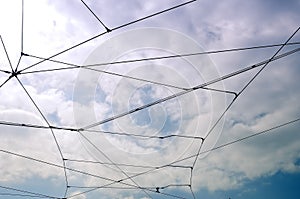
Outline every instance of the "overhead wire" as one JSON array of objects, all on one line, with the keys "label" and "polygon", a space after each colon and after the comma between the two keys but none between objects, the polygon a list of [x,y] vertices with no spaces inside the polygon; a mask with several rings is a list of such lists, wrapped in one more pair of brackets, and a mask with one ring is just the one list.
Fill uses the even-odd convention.
[{"label": "overhead wire", "polygon": [[[68,191],[68,179],[66,169],[65,170],[66,165],[64,159],[64,157],[62,151],[55,134],[54,133],[53,129],[50,128],[51,134],[54,139],[55,143],[59,153],[62,160],[63,170],[64,171],[66,187],[64,196],[66,197],[66,195]],[[23,84],[16,75],[15,77],[25,92],[28,97],[43,119],[47,124],[49,126],[51,126],[47,119],[44,115],[41,110],[31,96]]]},{"label": "overhead wire", "polygon": [[0,84],[0,88],[2,88],[12,77],[13,76],[9,76],[4,82]]},{"label": "overhead wire", "polygon": [[[294,119],[287,122],[283,123],[280,124],[269,128],[247,136],[228,142],[224,144],[219,145],[210,149],[200,152],[200,155],[209,153],[210,152],[235,144],[245,140],[247,140],[254,137],[271,132],[271,131],[284,127],[295,123],[300,122],[300,117],[295,119]],[[195,154],[181,159],[179,160],[174,161],[171,163],[169,164],[173,164],[188,160],[193,158],[197,156],[197,154]]]},{"label": "overhead wire", "polygon": [[[86,160],[74,159],[70,159],[66,158],[65,160],[67,161],[81,163],[92,164],[109,165],[113,165],[112,163],[106,162],[97,161],[91,160]],[[149,169],[158,168],[154,166],[140,165],[127,164],[121,163],[115,163],[116,165],[126,167],[140,168]]]},{"label": "overhead wire", "polygon": [[[68,70],[84,68],[92,68],[98,66],[105,66],[110,65],[125,64],[138,62],[151,61],[167,59],[182,58],[192,56],[206,55],[230,52],[234,52],[248,50],[258,49],[271,48],[281,46],[284,44],[271,44],[267,45],[264,45],[247,47],[235,48],[226,49],[209,51],[199,52],[180,54],[165,56],[160,56],[144,58],[136,59],[132,59],[117,61],[110,62],[100,63],[85,65],[79,65],[71,63],[46,58],[34,55],[28,54],[24,54],[24,56],[26,56],[52,62],[70,66],[72,67],[53,68],[49,69],[44,69],[29,71],[20,72],[20,74],[28,74],[37,73],[52,72],[62,70]],[[287,44],[288,45],[299,45],[300,43],[300,42],[292,42]]]},{"label": "overhead wire", "polygon": [[[271,60],[270,58],[269,62],[270,61],[281,58],[295,52],[297,52],[297,49],[294,50],[289,52],[288,52],[284,54],[277,56],[279,57],[273,57],[275,58]],[[263,63],[265,62],[260,62]]]},{"label": "overhead wire", "polygon": [[[27,196],[29,197],[36,196],[36,197],[45,198],[59,199],[59,198],[43,194],[39,193],[32,192],[30,191],[19,189],[11,187],[0,185],[0,188],[3,189],[7,190],[12,191],[18,192],[26,194],[31,194]],[[33,196],[30,196],[31,195]]]},{"label": "overhead wire", "polygon": [[[139,188],[135,185],[129,184],[122,181],[128,180],[127,179],[129,178],[119,179],[121,180],[116,180],[98,175],[96,174],[89,173],[85,171],[80,171],[82,170],[75,169],[68,167],[64,167],[60,165],[46,161],[28,156],[27,155],[23,155],[19,153],[12,152],[7,150],[0,149],[0,153],[1,152],[15,156],[26,159],[32,161],[47,165],[53,167],[60,168],[64,168],[69,171],[81,174],[92,177],[100,179],[111,182],[105,186],[109,186],[115,184],[120,184],[124,185]],[[55,197],[49,197],[52,198],[57,198]],[[149,190],[147,191],[151,191],[153,190]],[[70,198],[70,196],[67,197],[68,198]],[[75,196],[71,196],[72,197],[74,197]],[[1,185],[0,188],[2,187]],[[41,193],[40,195],[42,195]]]},{"label": "overhead wire", "polygon": [[[279,53],[285,46],[296,34],[299,31],[300,27],[300,26],[299,26],[286,41],[273,55],[255,74],[246,84],[247,85],[243,86],[239,93],[235,96],[231,102],[217,120],[214,124],[210,129],[204,138],[203,143],[202,142],[198,149],[197,154],[193,162],[192,168],[194,168],[198,159],[201,149],[208,136],[212,133],[215,128],[219,123],[224,116],[232,106],[234,103],[238,98],[258,76],[268,65]],[[190,181],[192,184],[193,176],[193,169],[191,169],[191,174]],[[191,187],[192,189],[192,186]]]},{"label": "overhead wire", "polygon": [[299,51],[300,49],[300,48],[298,48],[282,54],[258,63],[236,71],[220,77],[201,84],[192,88],[188,90],[182,91],[168,96],[157,100],[139,107],[130,110],[119,114],[89,125],[82,127],[81,130],[86,130],[117,119],[131,114],[136,112],[150,107],[175,98],[186,94],[207,86],[218,82],[232,77],[245,72],[253,69],[265,64],[266,63],[274,61],[281,58]]},{"label": "overhead wire", "polygon": [[[26,73],[26,70],[38,64],[51,59],[56,56],[63,53],[68,51],[85,43],[92,40],[93,39],[91,39],[80,43],[57,54],[49,58],[44,59],[40,62],[30,66],[22,70],[17,74],[15,74],[11,64],[11,62],[10,65],[12,69],[12,76],[9,77],[0,87],[1,88],[5,83],[11,79],[11,77],[16,77],[16,78],[19,82],[29,97],[44,119],[48,125],[48,127],[51,131],[60,152],[61,157],[63,161],[63,168],[65,173],[66,183],[66,190],[65,197],[69,186],[66,171],[67,169],[65,163],[66,159],[64,158],[60,149],[60,147],[55,137],[52,126],[50,125],[45,117],[33,100],[27,91],[22,83],[18,78],[17,75]],[[111,30],[116,30],[135,23],[146,19],[163,13],[182,6],[193,2],[198,0],[192,0],[194,1],[189,1],[178,5],[168,9],[162,11],[145,17],[139,19],[117,27]],[[265,66],[272,61],[276,60],[277,54],[278,54],[280,50],[269,60],[269,61],[264,63],[267,64],[260,70],[262,71]],[[200,88],[206,88],[200,85],[193,88],[192,89],[196,90]],[[22,40],[22,46],[21,48],[23,54],[23,33],[21,34]],[[22,53],[17,65],[16,70],[20,62],[23,55]],[[236,96],[236,99],[240,94],[246,89],[242,89],[242,92],[238,93]],[[23,17],[25,16],[22,16],[22,32],[23,30]],[[253,79],[246,87],[251,84],[251,83],[257,75],[253,78]],[[22,10],[24,5],[24,4],[23,0],[22,1]],[[102,35],[101,34],[96,37],[92,37],[94,39],[98,37]],[[296,48],[293,53],[299,51]],[[288,44],[286,43],[285,45],[281,45],[281,48]],[[9,62],[10,62],[9,58],[7,52],[6,52]],[[80,131],[85,130],[83,129],[76,129]],[[127,175],[128,179],[131,179],[131,177]],[[116,182],[112,182],[115,183],[121,183],[118,181]],[[135,188],[143,188],[138,186]],[[193,195],[194,195],[192,188],[191,190]],[[193,156],[196,157],[196,162],[198,156]],[[22,11],[22,15],[24,15],[23,10]],[[231,94],[237,94],[233,92],[232,92]],[[23,126],[30,127],[30,125],[26,126],[27,125]],[[2,42],[3,46],[4,46],[3,40]],[[232,91],[228,91],[229,94]],[[31,127],[37,127],[32,125]],[[4,72],[9,72],[7,71],[1,71]],[[283,124],[279,127],[284,126]],[[276,128],[275,126],[272,130]],[[83,1],[82,2],[86,5]],[[191,89],[188,90],[189,92]],[[67,129],[70,130],[71,128]],[[24,73],[21,72],[24,71]],[[171,196],[171,194],[168,195]],[[91,10],[90,11],[93,13]],[[256,65],[255,68],[257,67]],[[120,180],[123,181],[125,180]],[[52,198],[54,197],[49,197]]]},{"label": "overhead wire", "polygon": [[5,51],[6,57],[9,63],[10,67],[13,73],[14,70],[12,66],[11,60],[10,59],[6,48],[3,40],[1,35],[0,34],[0,38],[4,51]]},{"label": "overhead wire", "polygon": [[[255,133],[251,135],[240,138],[237,139],[226,143],[212,148],[205,151],[200,152],[200,156],[201,154],[205,154],[219,149],[232,145],[240,142],[266,133],[271,132],[274,130],[290,125],[297,122],[300,122],[300,118],[297,118],[281,124],[271,127],[262,131]],[[147,173],[152,172],[158,169],[165,168],[163,167],[168,167],[169,165],[173,165],[183,161],[185,161],[196,157],[199,154],[196,154],[189,156],[172,162],[168,164],[157,167],[144,172],[140,173],[142,175]],[[193,194],[194,198],[195,196],[193,190],[191,190]],[[95,189],[91,189],[90,191],[95,191]],[[190,168],[192,167],[188,167],[186,168]],[[137,175],[139,175],[138,173]]]},{"label": "overhead wire", "polygon": [[[287,121],[289,122],[281,123],[280,125],[274,126],[259,132],[255,133],[251,135],[240,138],[226,143],[218,146],[214,147],[211,149],[204,151],[203,151],[199,154],[204,154],[210,152],[229,146],[240,142],[249,139],[272,131],[278,129],[295,123],[300,121],[300,117],[295,119]],[[37,162],[51,166],[60,168],[64,168],[60,165],[59,165],[45,161],[31,157],[27,155],[24,155],[6,150],[0,148],[0,152],[15,156],[26,159],[28,160]],[[174,161],[166,165],[163,165],[159,167],[147,171],[148,173],[158,169],[161,168],[165,167],[168,165],[172,165],[189,159],[194,158],[197,154],[191,156],[183,158],[179,160]],[[66,169],[75,172],[81,173],[87,175],[93,176],[93,174],[91,174],[74,169],[66,167]],[[120,181],[113,181],[116,183],[121,183],[122,185],[122,180],[118,180]],[[124,185],[130,186],[132,185],[128,184]],[[46,196],[50,198],[54,198],[56,197],[52,197]],[[113,184],[110,184],[106,186],[109,186]],[[0,185],[0,188],[4,187]],[[104,178],[105,180],[109,180],[105,178]],[[103,177],[99,178],[103,179]],[[25,193],[29,193],[27,192],[25,191]]]},{"label": "overhead wire", "polygon": [[1,72],[8,74],[12,74],[10,73],[12,72],[4,70],[0,69],[0,73]]},{"label": "overhead wire", "polygon": [[[95,130],[81,130],[87,132],[106,134],[113,135],[115,135],[126,136],[139,138],[142,139],[146,139],[144,138],[151,139],[165,139],[174,137],[192,139],[203,139],[202,137],[196,136],[185,135],[175,134],[171,134],[158,136],[152,135],[146,135],[129,133],[115,132],[111,131]],[[0,120],[0,125],[12,126],[21,127],[33,128],[40,129],[50,129],[68,131],[75,132],[80,131],[80,129],[65,127],[60,127],[51,125],[49,126],[38,125],[34,124],[24,123],[19,123],[7,121]]]},{"label": "overhead wire", "polygon": [[[110,158],[98,147],[86,136],[81,132],[79,130],[78,132],[80,135],[82,137],[94,148],[100,153],[114,166],[131,181],[140,189],[141,187],[136,181],[132,178],[120,167]],[[141,189],[148,197],[153,198],[143,189]]]},{"label": "overhead wire", "polygon": [[[110,32],[120,29],[145,20],[153,17],[170,11],[187,5],[196,1],[198,0],[191,0],[177,5],[149,15],[127,23],[121,25],[116,27],[112,28]],[[31,68],[46,61],[55,57],[71,50],[78,47],[95,39],[108,33],[110,33],[106,31],[92,37],[86,40],[76,44],[70,47],[51,56],[44,60],[42,60],[25,68],[19,71],[22,72]]]},{"label": "overhead wire", "polygon": [[[22,0],[22,9],[21,24],[21,54],[24,50],[24,0]],[[17,72],[17,67],[16,70]]]},{"label": "overhead wire", "polygon": [[106,30],[108,32],[112,31],[101,21],[103,20],[100,20],[100,19],[88,5],[82,0],[81,1],[84,5],[92,14],[100,23]]},{"label": "overhead wire", "polygon": [[48,198],[50,197],[40,196],[33,195],[23,194],[9,193],[0,193],[0,196],[4,196],[19,197],[34,198]]},{"label": "overhead wire", "polygon": [[[289,51],[274,57],[272,59],[268,59],[241,69],[225,75],[218,78],[214,79],[192,88],[189,90],[187,91],[191,92],[192,90],[196,90],[200,88],[206,88],[204,87],[232,77],[254,69],[268,62],[272,62],[290,55],[295,53],[299,51],[300,49],[300,48],[296,48],[296,49]],[[45,127],[36,125],[28,124],[21,124],[21,126],[24,126],[36,128],[51,128],[59,130],[64,130],[75,131],[80,130],[90,131],[92,130],[84,129],[71,128],[63,127],[57,127],[49,125],[49,127]],[[20,126],[20,124],[11,122],[6,122],[6,126],[7,125],[11,125]],[[4,121],[1,121],[0,124],[4,125],[5,123]],[[127,134],[122,134],[125,135]]]}]

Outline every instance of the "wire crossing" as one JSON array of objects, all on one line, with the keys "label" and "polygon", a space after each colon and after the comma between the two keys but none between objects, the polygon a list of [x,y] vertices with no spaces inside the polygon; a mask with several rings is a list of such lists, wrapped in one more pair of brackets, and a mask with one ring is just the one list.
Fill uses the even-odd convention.
[{"label": "wire crossing", "polygon": [[[21,5],[20,42],[20,55],[15,66],[11,62],[7,49],[10,50],[10,46],[6,46],[0,34],[0,38],[7,62],[11,71],[0,69],[1,76],[0,89],[6,89],[7,84],[12,79],[16,80],[18,85],[24,92],[28,98],[30,103],[38,113],[40,117],[46,124],[40,125],[2,120],[0,126],[17,127],[21,133],[23,128],[40,129],[46,129],[51,135],[61,162],[55,163],[42,159],[36,158],[23,152],[19,153],[0,147],[0,153],[11,156],[17,159],[22,159],[42,165],[46,165],[52,168],[59,168],[64,174],[60,174],[64,181],[64,190],[63,197],[58,197],[14,187],[0,185],[0,196],[6,197],[39,198],[60,199],[75,198],[99,190],[136,191],[148,198],[153,198],[153,196],[173,198],[187,198],[173,191],[185,189],[190,198],[196,198],[193,181],[197,161],[199,161],[199,155],[218,150],[249,139],[300,122],[300,117],[275,126],[270,127],[262,131],[240,138],[231,141],[204,151],[202,148],[208,137],[231,107],[269,64],[300,51],[299,42],[290,42],[299,30],[300,26],[284,43],[279,43],[264,45],[249,46],[237,48],[228,48],[216,50],[161,56],[131,59],[104,63],[95,63],[87,65],[79,65],[53,59],[56,57],[74,49],[78,49],[88,43],[109,33],[124,29],[132,25],[177,9],[182,8],[197,1],[193,0],[186,1],[146,16],[140,17],[115,27],[110,27],[97,16],[94,7],[88,5],[85,0],[80,0],[81,6],[86,8],[91,16],[96,19],[105,31],[45,58],[40,56],[24,53],[24,42],[26,38],[24,34],[24,26],[25,0],[21,0]],[[42,107],[38,105],[37,100],[26,86],[27,75],[45,73],[57,71],[74,70],[79,70],[83,69],[105,74],[162,86],[180,90],[179,92],[144,105],[104,119],[80,128],[74,127],[65,127],[58,123],[54,125],[50,124],[50,116],[42,111]],[[171,133],[163,135],[147,135],[129,132],[123,132],[96,130],[94,128],[150,107],[195,91],[201,89],[233,95],[235,96],[209,130],[205,136],[200,136]],[[196,56],[244,51],[249,50],[277,48],[279,48],[270,58],[211,80],[199,85],[190,87],[183,87],[149,79],[132,76],[96,68],[98,66],[129,64],[137,62],[147,62]],[[158,164],[141,164],[125,160],[121,162],[115,160],[112,155],[96,144],[94,140],[88,137],[83,133],[89,133],[94,135],[109,135],[138,140],[137,139],[162,143],[171,140],[191,140],[197,147],[190,156],[182,155],[179,159]],[[66,136],[72,133],[84,139],[93,150],[104,158],[99,161],[92,157],[74,158],[74,154],[63,152],[63,140],[58,139],[57,133],[65,133]],[[259,69],[239,92],[217,89],[207,86],[238,76],[254,69]],[[148,184],[140,180],[141,177],[146,178],[159,172],[166,172],[168,169],[177,169],[185,175],[188,179],[169,182],[156,182]],[[96,180],[101,183],[94,185],[85,184],[81,185],[74,182],[71,174],[77,174],[89,180]],[[92,169],[90,171],[88,166],[92,167],[96,165],[114,172],[118,172],[122,175],[103,175]],[[38,61],[20,70],[17,69],[24,60],[23,57],[39,59]],[[53,63],[54,67],[47,69],[38,69],[43,62]],[[279,53],[288,46],[296,48],[280,54]],[[127,172],[128,168],[138,171],[136,172]],[[71,167],[76,164],[80,164],[84,167]],[[64,65],[59,68],[55,65]]]}]

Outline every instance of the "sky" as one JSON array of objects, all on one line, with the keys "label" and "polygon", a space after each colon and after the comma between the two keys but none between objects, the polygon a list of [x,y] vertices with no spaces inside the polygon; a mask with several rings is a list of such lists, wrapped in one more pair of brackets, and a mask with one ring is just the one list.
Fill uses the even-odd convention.
[{"label": "sky", "polygon": [[[284,54],[299,48],[300,31],[295,32],[299,27],[300,0],[239,1],[235,0],[211,1],[199,0],[148,18],[142,18],[185,2],[180,0],[145,1],[38,0],[0,1],[0,198],[67,198],[84,199],[107,198],[145,199],[152,198],[205,198],[209,199],[260,198],[297,198],[300,193],[300,130],[299,50],[289,54]],[[154,57],[167,57],[201,52],[202,54],[174,58],[148,59]],[[268,63],[268,59],[282,54],[286,56]],[[258,66],[243,72],[236,72],[256,64]],[[235,74],[221,81],[214,81],[229,74]],[[145,61],[123,61],[141,59]]]}]

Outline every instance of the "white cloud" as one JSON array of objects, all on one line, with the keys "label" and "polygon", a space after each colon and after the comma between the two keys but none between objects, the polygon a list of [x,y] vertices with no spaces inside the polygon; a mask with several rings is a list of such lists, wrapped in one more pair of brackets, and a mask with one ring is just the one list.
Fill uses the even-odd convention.
[{"label": "white cloud", "polygon": [[[55,143],[50,131],[51,130],[42,130],[20,127],[1,126],[1,149],[30,156],[39,159],[57,164],[61,163]],[[16,182],[21,181],[25,182],[26,179],[37,175],[43,178],[58,177],[63,173],[59,169],[38,163],[34,163],[28,160],[11,156],[1,153],[1,167],[7,169],[1,169],[1,181]],[[2,111],[0,115],[2,121],[10,121],[42,125],[46,124],[38,116],[26,111],[16,110],[16,109]]]},{"label": "white cloud", "polygon": [[[146,25],[172,28],[183,32],[208,49],[216,49],[284,42],[298,24],[297,3],[292,2],[288,8],[277,1],[269,11],[269,2],[254,1],[241,3],[233,0],[225,2],[200,1],[168,14],[158,16],[136,27]],[[106,75],[101,76],[91,71],[80,72],[73,70],[20,76],[29,92],[46,117],[57,125],[81,127],[104,119],[112,115],[111,102],[113,102],[115,113],[121,113],[128,110],[128,102],[132,99],[135,106],[144,104],[142,93],[137,93],[137,89],[146,84],[128,81]],[[275,133],[237,144],[200,157],[196,166],[193,179],[195,189],[206,188],[210,190],[226,190],[241,187],[245,181],[271,175],[279,171],[292,173],[299,172],[299,166],[295,163],[299,156],[299,140],[297,126],[290,126]],[[291,119],[298,117],[299,103],[298,81],[299,71],[295,66],[299,65],[297,55],[270,65],[239,98],[226,116],[225,127],[219,144],[257,132]],[[46,57],[75,44],[104,30],[101,26],[79,2],[56,1],[46,2],[25,1],[25,52]],[[102,152],[97,150],[77,134],[63,131],[55,131],[64,154],[68,158],[80,159],[84,158],[106,162],[158,166],[194,154],[198,148],[199,142],[188,140],[145,140],[137,141],[123,137],[89,133],[84,133]],[[166,115],[170,116],[172,121],[181,121],[175,134],[204,136],[208,128],[221,112],[224,101],[219,98],[220,94],[204,91],[182,97],[179,102],[175,101],[150,109],[149,115],[155,117],[150,126],[136,126],[130,117],[105,125],[103,129],[125,132],[134,132],[144,135],[152,135],[162,126],[166,125]],[[213,78],[209,73],[211,67],[204,67],[208,62],[198,57],[193,57],[201,66],[200,75],[184,61],[155,61],[148,65],[134,64],[108,67],[112,71],[181,86],[196,85]],[[28,155],[61,163],[53,138],[49,130],[23,129],[0,125],[1,147]],[[12,80],[0,89],[0,119],[24,123],[45,124],[38,112],[17,82]],[[174,4],[168,1],[158,4],[151,1],[144,4],[137,2],[127,3],[121,2],[87,2],[110,28],[156,11]],[[0,171],[2,182],[24,182],[33,175],[45,178],[55,177],[63,179],[62,170],[58,170],[6,155],[1,154],[1,167],[6,168]],[[2,35],[14,65],[18,60],[20,44],[19,39],[20,7],[6,3],[1,8],[0,24],[6,29]],[[217,55],[211,56],[219,72],[223,74],[268,58],[273,54],[273,50]],[[162,186],[174,183],[188,183],[190,169],[167,168],[134,178],[141,186]],[[126,177],[116,166],[108,166],[68,162],[68,166],[116,180]],[[64,61],[81,64],[99,41],[104,41],[111,36],[104,37],[57,58]],[[146,54],[135,52],[117,56],[104,54],[109,51],[105,48],[98,60],[110,61],[111,57],[115,59],[142,57],[154,55],[165,55],[168,53],[153,49]],[[105,184],[107,181],[68,172],[70,181],[75,184],[94,186]],[[252,73],[225,82],[226,89],[239,90]],[[118,198],[141,198],[126,191],[101,191],[104,196]],[[159,98],[177,90],[154,89],[151,93],[152,98]],[[63,65],[46,62],[31,69],[44,69],[62,67]],[[202,150],[213,147],[218,138],[218,134],[212,134]],[[147,169],[121,166],[130,176]],[[20,68],[33,64],[36,60],[24,56]],[[6,60],[1,58],[0,69],[8,70]],[[192,160],[182,161],[182,165],[190,165]],[[78,74],[82,75],[83,79],[76,79]],[[129,45],[135,42],[130,40],[125,43]],[[2,73],[0,83],[5,80]],[[89,197],[82,195],[77,199]],[[223,85],[211,85],[219,88]],[[173,42],[165,40],[169,45]]]}]

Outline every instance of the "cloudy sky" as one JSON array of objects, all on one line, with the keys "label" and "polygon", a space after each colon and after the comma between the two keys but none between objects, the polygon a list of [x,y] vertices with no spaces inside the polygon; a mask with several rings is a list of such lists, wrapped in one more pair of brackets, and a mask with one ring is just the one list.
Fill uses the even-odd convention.
[{"label": "cloudy sky", "polygon": [[[261,0],[245,1],[230,0],[220,1],[199,0],[148,18],[142,18],[186,2],[181,0],[150,1],[118,1],[16,0],[14,1],[0,1],[0,198],[73,198],[78,199],[113,198],[142,199],[155,198],[287,198],[295,198],[299,195],[300,169],[300,129],[299,50],[300,31],[294,32],[299,28],[300,14],[300,1]],[[255,64],[260,66],[221,81],[213,81]],[[199,55],[147,60],[152,57],[165,57],[201,52]],[[280,54],[287,55],[265,65],[260,63]],[[141,59],[145,61],[123,61]]]}]

